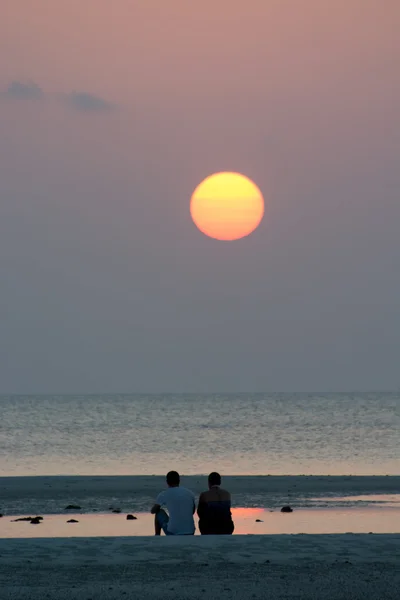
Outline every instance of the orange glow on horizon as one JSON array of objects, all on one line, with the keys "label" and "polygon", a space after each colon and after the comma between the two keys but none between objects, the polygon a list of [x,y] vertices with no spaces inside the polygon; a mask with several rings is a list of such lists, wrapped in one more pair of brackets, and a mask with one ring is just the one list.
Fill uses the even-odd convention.
[{"label": "orange glow on horizon", "polygon": [[220,240],[230,241],[242,238],[253,232],[259,226],[264,214],[264,200],[261,192],[257,186],[247,177],[238,173],[230,172],[222,172],[213,174],[202,181],[193,192],[190,205],[191,216],[198,229],[208,236]]}]

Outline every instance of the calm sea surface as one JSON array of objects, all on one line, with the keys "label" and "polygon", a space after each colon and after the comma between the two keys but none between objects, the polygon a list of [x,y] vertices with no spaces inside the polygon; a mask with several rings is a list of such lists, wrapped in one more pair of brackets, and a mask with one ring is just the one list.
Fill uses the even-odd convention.
[{"label": "calm sea surface", "polygon": [[0,396],[0,475],[25,475],[164,474],[172,468],[186,474],[200,474],[215,470],[228,474],[384,474],[397,475],[400,471],[400,394],[392,393],[357,394],[257,394],[195,395],[119,395],[53,396]]}]

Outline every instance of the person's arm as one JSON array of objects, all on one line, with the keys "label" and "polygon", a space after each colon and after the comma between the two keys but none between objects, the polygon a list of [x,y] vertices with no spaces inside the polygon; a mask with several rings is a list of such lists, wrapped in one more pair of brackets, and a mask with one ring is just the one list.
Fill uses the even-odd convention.
[{"label": "person's arm", "polygon": [[164,503],[164,494],[162,491],[157,497],[155,503],[151,509],[151,514],[157,514]]}]

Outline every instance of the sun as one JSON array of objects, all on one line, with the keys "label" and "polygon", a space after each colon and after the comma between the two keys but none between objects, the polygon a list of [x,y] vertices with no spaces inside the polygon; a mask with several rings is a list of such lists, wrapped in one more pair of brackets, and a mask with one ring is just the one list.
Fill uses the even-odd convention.
[{"label": "sun", "polygon": [[230,241],[239,239],[249,235],[259,226],[264,214],[264,200],[261,192],[254,182],[244,175],[234,172],[219,172],[209,176],[196,187],[191,198],[190,207],[191,216],[195,224],[201,232],[210,237],[220,240]]}]

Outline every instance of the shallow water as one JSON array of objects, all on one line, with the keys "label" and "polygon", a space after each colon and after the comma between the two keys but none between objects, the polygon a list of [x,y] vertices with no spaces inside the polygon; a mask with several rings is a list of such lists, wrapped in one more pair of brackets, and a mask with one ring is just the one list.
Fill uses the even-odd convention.
[{"label": "shallow water", "polygon": [[10,396],[0,396],[0,475],[101,474],[163,474],[173,468],[187,474],[199,474],[217,470],[225,474],[398,474],[400,462],[400,395],[395,393],[373,393],[369,394],[242,394],[210,395]]},{"label": "shallow water", "polygon": [[[108,512],[111,508],[117,508],[124,512],[145,512],[149,510],[160,490],[165,489],[165,476],[41,476],[35,477],[0,477],[0,496],[1,512],[6,515],[15,514],[67,514],[66,506],[71,504],[78,505],[84,514]],[[302,508],[330,508],[399,506],[400,496],[400,477],[389,476],[224,476],[223,484],[231,493],[233,507],[279,509],[285,504],[289,504],[297,509]],[[202,476],[183,476],[181,483],[193,491],[196,497],[207,487],[207,478]]]},{"label": "shallow water", "polygon": [[[238,508],[232,509],[235,526],[235,535],[258,534],[302,534],[375,533],[400,533],[400,508],[326,509],[300,509],[288,514],[257,508]],[[154,517],[148,513],[134,513],[138,520],[126,521],[126,514],[95,514],[44,515],[41,525],[32,525],[28,522],[12,522],[21,515],[15,515],[0,519],[0,538],[73,537],[97,537],[154,535]],[[75,519],[79,523],[66,523],[71,519]],[[196,516],[196,535],[199,535]]]}]

